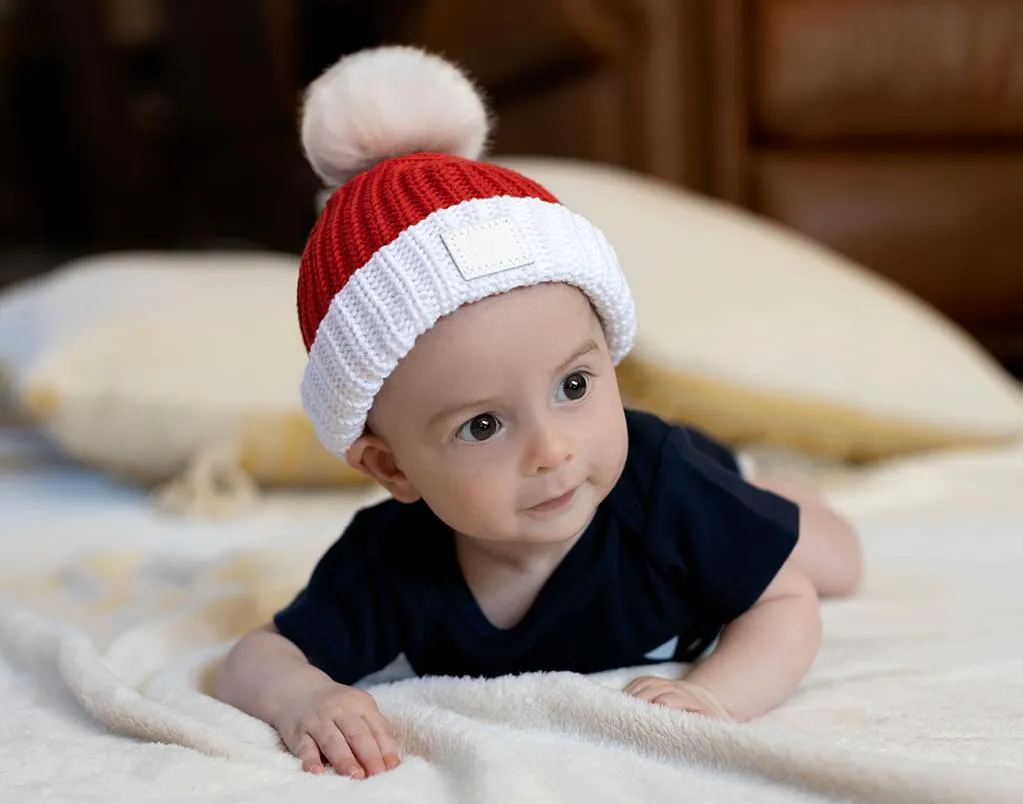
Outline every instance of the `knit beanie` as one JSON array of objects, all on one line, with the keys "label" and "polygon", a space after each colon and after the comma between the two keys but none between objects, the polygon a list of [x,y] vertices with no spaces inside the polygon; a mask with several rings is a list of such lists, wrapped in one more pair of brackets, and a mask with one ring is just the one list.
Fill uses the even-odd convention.
[{"label": "knit beanie", "polygon": [[615,364],[630,351],[636,328],[632,297],[611,245],[591,222],[563,206],[543,186],[510,169],[480,160],[490,123],[481,95],[460,69],[440,58],[411,47],[382,47],[345,56],[309,85],[304,100],[301,125],[302,146],[313,169],[332,191],[310,233],[301,258],[297,290],[298,318],[308,357],[301,384],[302,404],[322,444],[340,458],[363,432],[375,395],[420,335],[461,306],[520,287],[546,282],[572,284],[587,296],[601,321]]}]

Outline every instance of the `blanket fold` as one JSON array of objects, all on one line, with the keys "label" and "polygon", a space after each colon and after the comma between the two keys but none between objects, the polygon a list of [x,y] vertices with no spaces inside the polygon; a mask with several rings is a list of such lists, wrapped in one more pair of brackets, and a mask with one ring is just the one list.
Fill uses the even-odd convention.
[{"label": "blanket fold", "polygon": [[732,724],[650,705],[620,692],[634,673],[683,673],[684,667],[666,664],[589,676],[552,672],[489,680],[402,678],[399,668],[369,683],[404,752],[401,767],[368,781],[305,774],[271,727],[212,698],[212,676],[232,642],[290,600],[323,550],[365,497],[266,497],[247,517],[208,524],[161,519],[147,498],[104,483],[74,467],[33,468],[30,474],[0,474],[0,800],[7,802],[271,802],[447,802],[652,802],[1022,802],[1023,783],[1023,445],[1004,450],[931,456],[856,473],[822,475],[818,479],[837,505],[860,524],[867,552],[867,582],[856,598],[823,604],[824,642],[813,668],[792,700],[751,724]]},{"label": "blanket fold", "polygon": [[[371,687],[382,711],[391,723],[406,760],[400,770],[350,790],[352,796],[386,785],[390,801],[527,801],[845,800],[911,802],[1019,801],[1022,790],[1017,769],[977,763],[970,774],[940,758],[877,751],[858,745],[839,729],[800,728],[798,711],[842,682],[853,685],[864,678],[847,665],[837,676],[826,652],[818,671],[790,706],[751,724],[732,724],[650,705],[620,692],[633,673],[682,673],[685,668],[670,663],[585,677],[569,673],[545,673],[495,679],[406,679]],[[169,572],[159,561],[109,555],[93,557],[93,582],[103,578],[94,568],[108,567],[108,597],[90,590],[91,606],[75,599],[81,592],[61,586],[75,575],[66,571],[37,583],[37,603],[50,605],[48,618],[30,605],[31,593],[0,605],[0,645],[9,662],[34,669],[35,683],[73,698],[96,727],[125,738],[189,749],[188,765],[226,759],[235,775],[247,768],[274,769],[285,786],[304,775],[270,727],[210,697],[212,675],[230,643],[279,602],[289,593],[279,580],[289,562],[286,554],[241,555],[175,569],[173,590],[153,580]],[[877,590],[894,595],[889,601],[865,596],[826,609],[826,623],[845,629],[855,643],[864,640],[855,617],[897,601],[896,588],[924,600],[926,587],[882,578]],[[909,668],[905,680],[927,683],[949,668],[940,651],[932,663]],[[928,638],[920,620],[907,614],[889,621],[906,638]],[[882,663],[872,668],[900,684],[898,668]],[[334,784],[358,784],[333,776]]]}]

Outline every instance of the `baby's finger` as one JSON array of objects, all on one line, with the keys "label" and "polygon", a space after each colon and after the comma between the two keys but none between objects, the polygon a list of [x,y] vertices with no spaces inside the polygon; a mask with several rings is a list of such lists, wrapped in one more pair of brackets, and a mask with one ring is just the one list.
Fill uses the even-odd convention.
[{"label": "baby's finger", "polygon": [[386,769],[380,747],[366,720],[360,715],[347,716],[342,720],[337,721],[337,725],[367,776],[372,776]]},{"label": "baby's finger", "polygon": [[363,716],[367,723],[380,749],[386,769],[392,769],[400,763],[400,754],[396,743],[390,733],[389,725],[380,714]]},{"label": "baby's finger", "polygon": [[664,694],[662,688],[655,686],[650,686],[635,693],[633,697],[648,702],[653,702]]},{"label": "baby's finger", "polygon": [[685,698],[691,698],[694,703],[694,711],[698,710],[702,713],[728,720],[733,720],[731,714],[719,699],[709,690],[701,686],[681,679],[675,685],[681,695]]},{"label": "baby's finger", "polygon": [[641,688],[653,684],[658,684],[663,683],[664,679],[656,676],[640,676],[631,680],[625,687],[626,690]]},{"label": "baby's finger", "polygon": [[702,706],[694,699],[688,696],[678,694],[672,690],[658,692],[649,699],[650,703],[675,709],[679,709],[704,714]]},{"label": "baby's finger", "polygon": [[623,688],[624,692],[631,695],[640,687],[645,683],[648,682],[650,677],[646,676],[641,676],[633,679]]},{"label": "baby's finger", "polygon": [[300,738],[296,746],[295,755],[301,760],[303,771],[316,774],[322,773],[325,770],[322,761],[320,750],[312,737],[307,734],[303,734]]},{"label": "baby's finger", "polygon": [[684,697],[673,696],[669,693],[665,693],[654,698],[651,702],[652,704],[711,718],[715,718],[719,716],[712,710],[697,700]]},{"label": "baby's finger", "polygon": [[356,779],[365,778],[365,771],[356,759],[345,738],[335,723],[329,721],[312,734],[320,750],[337,773]]},{"label": "baby's finger", "polygon": [[625,692],[632,696],[641,698],[645,700],[649,700],[649,696],[652,692],[662,690],[663,688],[663,680],[653,677],[641,677],[633,680],[625,689]]}]

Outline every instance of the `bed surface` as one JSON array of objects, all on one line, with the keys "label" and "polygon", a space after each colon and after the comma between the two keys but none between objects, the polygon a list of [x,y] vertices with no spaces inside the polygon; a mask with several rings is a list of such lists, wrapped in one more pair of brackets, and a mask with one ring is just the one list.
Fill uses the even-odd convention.
[{"label": "bed surface", "polygon": [[317,556],[358,506],[378,497],[379,492],[270,495],[244,516],[224,521],[180,520],[156,513],[148,496],[60,460],[30,433],[0,429],[0,797],[5,801],[268,801],[301,796],[307,801],[509,801],[1023,801],[1023,447],[915,458],[866,471],[817,471],[812,477],[863,530],[868,559],[866,586],[856,599],[824,604],[825,642],[815,667],[793,700],[753,724],[734,726],[648,706],[619,694],[628,670],[591,677],[557,674],[488,681],[409,679],[378,688],[377,696],[409,756],[397,772],[366,782],[303,775],[267,727],[204,696],[210,670],[237,633],[266,616],[297,589]]}]

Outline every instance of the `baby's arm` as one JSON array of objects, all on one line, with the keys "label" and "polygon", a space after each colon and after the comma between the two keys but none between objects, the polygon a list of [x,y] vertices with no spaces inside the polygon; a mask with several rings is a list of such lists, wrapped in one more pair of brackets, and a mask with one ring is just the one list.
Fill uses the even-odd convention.
[{"label": "baby's arm", "polygon": [[756,604],[726,627],[715,650],[687,676],[686,680],[707,690],[715,695],[734,720],[746,721],[765,713],[786,700],[797,688],[812,664],[820,645],[821,627],[818,597],[812,584],[793,562],[785,563]]},{"label": "baby's arm", "polygon": [[[790,560],[782,568],[754,606],[723,629],[718,646],[681,683],[646,676],[636,679],[625,688],[628,693],[657,703],[707,714],[719,714],[722,707],[735,721],[747,721],[767,712],[786,700],[797,688],[812,664],[820,644],[821,632],[818,597],[812,584]],[[686,685],[697,685],[695,690]],[[711,695],[700,695],[703,690]]]},{"label": "baby's arm", "polygon": [[802,570],[813,584],[821,597],[843,597],[853,594],[860,584],[863,572],[863,552],[859,537],[852,524],[837,513],[813,487],[794,478],[756,475],[749,481],[754,485],[790,500],[800,506],[800,526],[799,539],[792,555],[792,562]]},{"label": "baby's arm", "polygon": [[275,727],[291,752],[301,759],[305,771],[322,772],[324,768],[321,754],[338,773],[356,778],[364,778],[394,767],[399,763],[398,752],[388,726],[370,695],[362,690],[339,684],[309,663],[301,651],[269,624],[246,635],[230,651],[219,672],[216,684],[217,698]]}]

